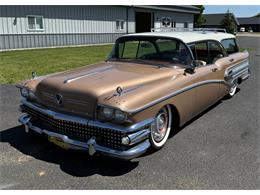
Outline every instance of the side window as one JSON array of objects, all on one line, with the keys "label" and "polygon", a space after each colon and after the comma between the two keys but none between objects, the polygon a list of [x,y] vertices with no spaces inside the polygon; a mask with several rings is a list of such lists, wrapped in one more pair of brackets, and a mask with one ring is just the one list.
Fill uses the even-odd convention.
[{"label": "side window", "polygon": [[206,62],[208,65],[209,61],[208,50],[207,42],[199,42],[201,43],[196,43],[194,48],[193,49],[193,54],[195,59],[198,60]]},{"label": "side window", "polygon": [[175,63],[179,63],[187,65],[191,64],[192,59],[189,51],[185,46],[184,44],[177,40],[159,39],[155,41],[158,49],[159,49],[159,58],[162,60],[170,61]]},{"label": "side window", "polygon": [[156,43],[161,53],[162,52],[168,52],[175,51],[177,48],[177,41],[175,40],[159,39],[156,42]]},{"label": "side window", "polygon": [[224,47],[226,50],[228,54],[236,53],[238,52],[238,48],[236,43],[235,40],[236,39],[224,39],[226,40],[222,40],[221,42]]},{"label": "side window", "polygon": [[209,55],[209,64],[211,64],[215,63],[216,60],[221,58],[225,56],[225,54],[222,47],[221,46],[218,42],[216,42],[210,41],[209,43],[208,41]]}]

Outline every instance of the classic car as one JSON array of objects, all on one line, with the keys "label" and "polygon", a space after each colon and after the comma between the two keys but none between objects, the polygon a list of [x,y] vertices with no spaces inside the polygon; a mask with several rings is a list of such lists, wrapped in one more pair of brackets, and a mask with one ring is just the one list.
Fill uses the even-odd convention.
[{"label": "classic car", "polygon": [[235,95],[237,86],[250,76],[248,55],[248,51],[240,52],[234,35],[221,32],[206,30],[192,31],[161,31],[123,35],[116,40],[112,51],[106,61],[72,70],[43,76],[36,76],[17,85],[22,95],[20,109],[23,114],[18,120],[25,126],[25,132],[34,132],[46,136],[49,141],[65,149],[86,150],[89,155],[100,154],[127,160],[135,158],[146,152],[150,148],[157,150],[164,146],[171,133],[200,113],[224,97],[231,97]]}]

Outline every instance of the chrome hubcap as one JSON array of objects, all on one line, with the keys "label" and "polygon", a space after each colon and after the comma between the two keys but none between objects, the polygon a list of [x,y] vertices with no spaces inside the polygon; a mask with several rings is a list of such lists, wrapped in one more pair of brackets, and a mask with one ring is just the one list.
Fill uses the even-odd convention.
[{"label": "chrome hubcap", "polygon": [[167,131],[168,123],[168,115],[166,110],[164,108],[163,112],[161,112],[157,115],[156,120],[156,124],[154,129],[153,130],[152,135],[155,141],[158,142],[162,141]]},{"label": "chrome hubcap", "polygon": [[237,86],[235,83],[230,89],[229,94],[232,95],[235,93]]}]

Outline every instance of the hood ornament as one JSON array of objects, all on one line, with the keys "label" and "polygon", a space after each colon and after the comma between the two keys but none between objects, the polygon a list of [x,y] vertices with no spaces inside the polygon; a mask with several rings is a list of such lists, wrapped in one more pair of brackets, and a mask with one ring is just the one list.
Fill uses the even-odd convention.
[{"label": "hood ornament", "polygon": [[122,96],[121,95],[123,91],[123,90],[119,85],[116,90],[118,96]]}]

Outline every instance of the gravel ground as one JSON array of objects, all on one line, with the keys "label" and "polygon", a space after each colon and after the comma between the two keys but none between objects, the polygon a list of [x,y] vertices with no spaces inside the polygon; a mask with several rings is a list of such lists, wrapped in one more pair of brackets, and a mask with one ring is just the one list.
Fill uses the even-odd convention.
[{"label": "gravel ground", "polygon": [[102,157],[92,158],[83,153],[62,150],[50,144],[40,137],[27,135],[17,121],[19,114],[17,110],[19,103],[19,95],[17,89],[12,85],[0,85],[0,113],[0,189],[260,189],[260,172],[259,168],[260,158],[260,142],[259,138],[260,122],[260,94],[259,70],[260,62],[260,38],[238,37],[240,47],[251,47],[257,49],[250,52],[250,58],[252,75],[249,80],[242,84],[239,91],[234,98],[221,101],[183,127],[174,137],[170,138],[166,146],[161,150],[155,153],[150,152],[130,162],[119,161]]}]

